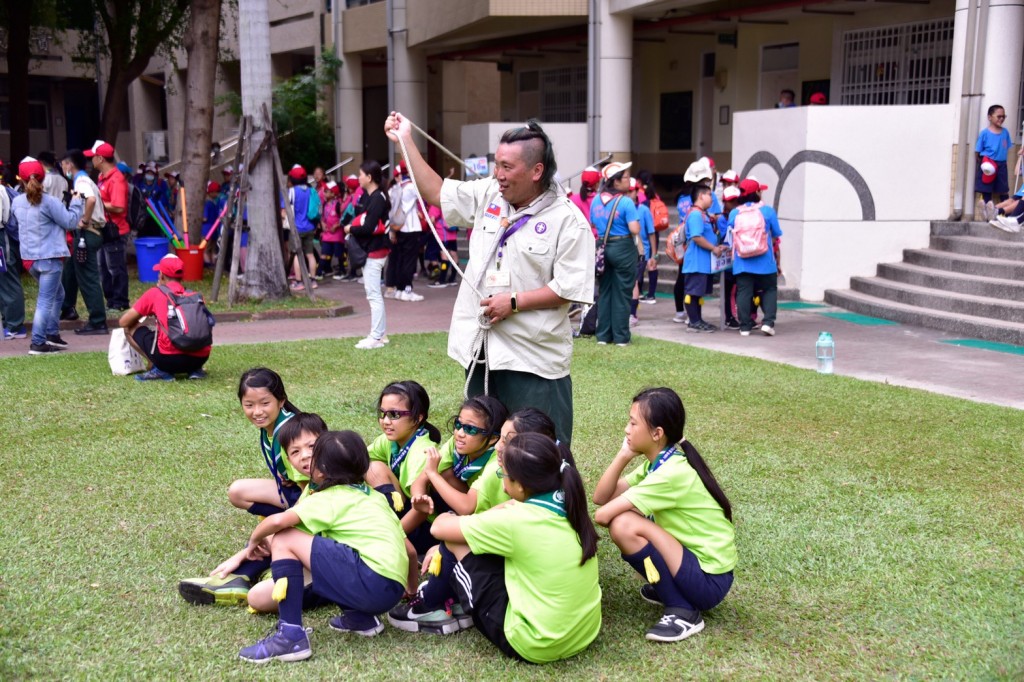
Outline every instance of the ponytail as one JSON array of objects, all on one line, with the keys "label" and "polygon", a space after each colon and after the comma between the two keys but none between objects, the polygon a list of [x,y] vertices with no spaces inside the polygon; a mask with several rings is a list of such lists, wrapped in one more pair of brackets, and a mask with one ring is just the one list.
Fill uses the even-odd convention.
[{"label": "ponytail", "polygon": [[427,420],[424,420],[420,426],[426,430],[431,441],[437,444],[441,444],[442,435],[439,429]]},{"label": "ponytail", "polygon": [[597,533],[588,512],[588,507],[586,495],[582,479],[577,469],[564,459],[560,466],[560,473],[562,481],[562,489],[565,495],[565,503],[567,519],[578,535],[582,551],[581,566],[597,554]]},{"label": "ponytail", "polygon": [[26,182],[26,196],[29,202],[33,206],[39,206],[42,200],[43,190],[42,183],[35,175],[31,175]]},{"label": "ponytail", "polygon": [[689,464],[697,473],[706,489],[721,507],[726,518],[732,523],[732,513],[731,504],[706,463],[693,445],[688,440],[683,440],[680,444]]}]

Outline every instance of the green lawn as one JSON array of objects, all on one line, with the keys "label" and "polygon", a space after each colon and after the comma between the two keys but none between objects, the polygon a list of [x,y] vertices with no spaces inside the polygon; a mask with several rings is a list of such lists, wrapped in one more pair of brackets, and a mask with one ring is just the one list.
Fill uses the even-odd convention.
[{"label": "green lawn", "polygon": [[280,371],[297,406],[321,413],[333,428],[352,428],[373,438],[375,395],[389,379],[417,378],[431,391],[434,423],[443,424],[460,403],[461,374],[445,354],[444,334],[395,336],[386,350],[359,354],[345,341],[317,341],[217,348],[205,382],[140,383],[110,375],[102,354],[0,359],[0,395],[4,396],[0,603],[0,679],[46,678],[341,679],[724,679],[1020,679],[1024,674],[1024,533],[1021,522],[1021,492],[1024,488],[1024,423],[1021,412],[640,338],[629,350],[580,344],[573,367],[577,415],[573,448],[589,488],[619,445],[631,395],[643,385],[668,384],[683,394],[690,420],[687,435],[703,453],[734,503],[740,557],[735,586],[723,604],[706,614],[707,629],[691,640],[666,646],[646,642],[642,635],[661,613],[638,598],[639,582],[602,531],[600,554],[604,620],[602,633],[590,649],[574,659],[544,668],[508,662],[474,630],[443,639],[388,630],[372,640],[329,630],[330,608],[307,614],[315,656],[307,662],[258,667],[236,660],[237,651],[267,633],[276,619],[235,609],[189,607],[175,593],[178,578],[202,575],[243,544],[254,521],[227,503],[224,490],[234,478],[265,475],[255,432],[242,415],[235,394],[237,377],[244,368],[263,363]]}]

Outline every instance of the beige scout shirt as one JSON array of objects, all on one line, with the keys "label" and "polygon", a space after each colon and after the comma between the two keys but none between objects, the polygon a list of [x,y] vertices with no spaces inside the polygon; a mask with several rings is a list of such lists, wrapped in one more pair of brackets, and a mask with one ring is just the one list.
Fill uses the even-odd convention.
[{"label": "beige scout shirt", "polygon": [[91,197],[95,197],[96,201],[92,213],[92,217],[86,217],[86,223],[95,230],[99,231],[103,226],[106,221],[103,202],[99,194],[99,189],[89,176],[83,173],[77,173],[74,179],[74,190],[82,197],[84,210],[85,202]]},{"label": "beige scout shirt", "polygon": [[[595,244],[591,228],[558,184],[518,213],[501,197],[497,181],[489,178],[466,182],[444,180],[440,195],[442,212],[449,224],[473,226],[468,264],[453,312],[448,344],[448,355],[467,369],[472,359],[473,343],[478,331],[479,299],[467,282],[483,282],[483,273],[496,268],[494,244],[502,235],[501,220],[511,218],[509,225],[524,214],[532,217],[504,244],[501,271],[510,273],[511,286],[487,287],[484,282],[479,288],[484,295],[533,290],[547,285],[564,300],[582,303],[593,303]],[[511,316],[492,326],[488,340],[489,369],[528,372],[547,379],[557,379],[568,375],[572,352],[572,337],[567,304],[554,308],[525,311]]]}]

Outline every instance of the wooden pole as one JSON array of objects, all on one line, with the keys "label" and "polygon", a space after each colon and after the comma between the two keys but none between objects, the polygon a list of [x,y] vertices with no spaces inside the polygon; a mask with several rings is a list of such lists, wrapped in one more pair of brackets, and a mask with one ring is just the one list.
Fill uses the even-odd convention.
[{"label": "wooden pole", "polygon": [[[239,190],[243,186],[241,182],[242,172],[237,172],[230,183],[228,203],[221,226],[221,235],[225,234],[229,225],[238,230],[241,220],[242,212],[238,211],[232,216],[232,210]],[[211,295],[211,300],[216,302],[218,298],[221,279],[224,271],[224,248],[218,248],[218,252]],[[248,127],[249,117],[243,117],[241,124],[239,136],[239,143],[236,148],[235,169],[243,169],[242,163],[243,157],[242,153],[243,147],[241,140],[245,139]]]}]

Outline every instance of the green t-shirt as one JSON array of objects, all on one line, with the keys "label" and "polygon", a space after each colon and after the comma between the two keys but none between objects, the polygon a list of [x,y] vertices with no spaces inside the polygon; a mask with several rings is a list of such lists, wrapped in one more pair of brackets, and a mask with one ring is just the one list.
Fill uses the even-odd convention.
[{"label": "green t-shirt", "polygon": [[597,636],[601,625],[601,591],[598,580],[598,562],[596,556],[580,566],[582,551],[577,535],[564,517],[538,506],[522,503],[513,503],[501,508],[460,518],[460,526],[470,548],[475,554],[491,554],[505,557],[505,584],[509,597],[509,604],[505,615],[504,632],[511,646],[529,662],[544,663],[570,657],[585,649]]},{"label": "green t-shirt", "polygon": [[320,535],[344,544],[355,550],[369,567],[381,576],[395,580],[404,585],[408,577],[408,557],[405,544],[405,536],[398,519],[383,496],[367,486],[334,485],[325,490],[312,493],[307,490],[292,509],[302,521],[297,528],[312,535]]},{"label": "green t-shirt", "polygon": [[295,414],[282,409],[279,414],[271,435],[264,429],[260,429],[260,442],[264,457],[273,460],[279,456],[284,476],[287,480],[296,483],[309,481],[309,477],[296,469],[289,461],[287,455],[279,443],[277,433],[283,423],[290,419]]},{"label": "green t-shirt", "polygon": [[477,494],[476,505],[474,513],[478,514],[510,499],[509,495],[505,491],[501,480],[497,474],[499,467],[496,453],[491,458],[470,486]]},{"label": "green t-shirt", "polygon": [[702,570],[711,574],[721,574],[733,570],[737,563],[734,526],[726,517],[720,505],[707,490],[696,471],[688,463],[683,454],[670,456],[655,472],[648,474],[651,463],[646,461],[624,478],[631,487],[622,494],[643,514],[654,517],[654,522],[670,534],[697,557]]},{"label": "green t-shirt", "polygon": [[[437,447],[437,443],[431,441],[428,435],[424,435],[415,438],[399,468],[397,477],[401,486],[403,494],[409,498],[411,485],[424,470],[426,463],[425,450],[429,447]],[[387,439],[385,435],[381,433],[371,444],[368,449],[370,461],[381,461],[390,467],[392,452],[392,442]]]}]

